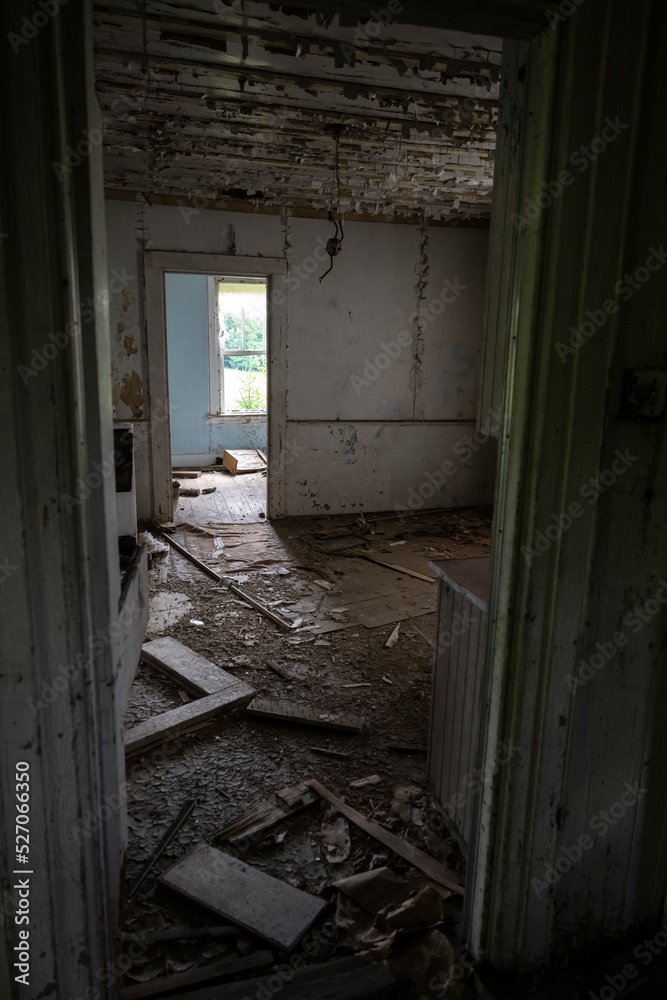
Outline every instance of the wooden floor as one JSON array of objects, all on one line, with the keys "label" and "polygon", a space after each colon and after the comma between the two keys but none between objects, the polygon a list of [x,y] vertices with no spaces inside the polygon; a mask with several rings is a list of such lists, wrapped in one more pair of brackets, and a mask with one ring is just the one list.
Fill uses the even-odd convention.
[{"label": "wooden floor", "polygon": [[201,489],[216,487],[215,492],[194,497],[180,497],[174,509],[174,521],[186,520],[197,523],[254,523],[266,519],[259,514],[266,515],[266,498],[267,482],[266,475],[261,473],[250,473],[233,476],[229,472],[205,472],[197,479],[179,479],[178,474],[174,473],[173,480],[178,480],[183,488],[194,487]]}]

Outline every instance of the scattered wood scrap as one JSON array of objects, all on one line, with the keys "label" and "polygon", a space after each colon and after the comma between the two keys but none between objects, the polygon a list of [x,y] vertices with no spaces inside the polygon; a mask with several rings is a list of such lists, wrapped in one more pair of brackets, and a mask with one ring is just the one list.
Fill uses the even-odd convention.
[{"label": "scattered wood scrap", "polygon": [[[280,976],[271,977],[271,997],[276,997],[280,1000],[393,1000],[409,982],[409,977],[404,973],[391,967],[382,961],[374,961],[366,956],[357,955],[330,962],[298,968],[279,985]],[[267,996],[266,976],[227,985],[222,990],[218,987],[200,989],[172,996],[172,1000],[246,1000],[250,997]]]},{"label": "scattered wood scrap", "polygon": [[182,806],[177,816],[171,824],[161,839],[142,869],[139,875],[130,888],[128,892],[128,898],[133,896],[161,855],[171,841],[189,816],[196,804],[197,799],[189,799]]},{"label": "scattered wood scrap", "polygon": [[239,927],[231,925],[224,925],[193,927],[177,925],[160,931],[150,932],[122,932],[122,941],[135,941],[148,944],[179,940],[190,940],[206,938],[224,938],[239,935]]},{"label": "scattered wood scrap", "polygon": [[357,733],[361,731],[365,718],[349,714],[327,711],[320,708],[314,708],[285,701],[273,701],[256,698],[247,706],[247,712],[252,715],[279,721],[310,725],[351,733]]},{"label": "scattered wood scrap", "polygon": [[229,683],[222,689],[212,694],[153,717],[127,731],[125,735],[125,752],[131,755],[149,746],[158,745],[184,734],[190,727],[204,724],[221,713],[246,705],[254,697],[255,691],[243,681],[228,674]]},{"label": "scattered wood scrap", "polygon": [[277,624],[289,630],[293,629],[293,624],[281,618],[264,605],[240,589],[230,580],[222,576],[202,562],[187,549],[163,531],[161,526],[153,521],[153,530],[160,535],[177,551],[203,572],[258,610]]},{"label": "scattered wood scrap", "polygon": [[406,567],[381,560],[374,556],[360,552],[351,552],[350,555],[355,558],[362,558],[381,566],[389,568],[393,570],[430,583],[437,583],[437,578],[425,575]]},{"label": "scattered wood scrap", "polygon": [[349,758],[351,754],[344,752],[322,747],[311,746],[310,749],[312,751],[319,754],[339,758]]},{"label": "scattered wood scrap", "polygon": [[267,660],[266,662],[268,667],[289,682],[297,680],[299,678],[293,672],[277,663],[275,660]]},{"label": "scattered wood scrap", "polygon": [[288,951],[294,947],[326,907],[327,902],[268,875],[206,844],[201,844],[160,878],[163,884],[273,944]]},{"label": "scattered wood scrap", "polygon": [[292,788],[288,787],[276,793],[276,802],[264,801],[256,804],[225,824],[217,831],[216,836],[229,843],[236,843],[250,838],[293,816],[318,800],[317,794],[304,783]]},{"label": "scattered wood scrap", "polygon": [[140,983],[127,987],[121,991],[121,1000],[144,1000],[187,987],[216,982],[222,983],[248,972],[253,973],[271,967],[275,961],[271,951],[262,951],[244,957],[213,963],[207,966],[190,969],[182,973],[176,973],[166,976],[161,976],[146,983]]},{"label": "scattered wood scrap", "polygon": [[223,453],[222,465],[233,475],[251,472],[263,471],[266,467],[266,463],[259,455],[257,450],[225,450]]},{"label": "scattered wood scrap", "polygon": [[419,869],[430,878],[454,892],[464,895],[463,886],[454,881],[453,877],[444,866],[403,838],[397,836],[380,825],[369,820],[359,812],[345,803],[339,798],[315,780],[311,779],[308,784],[347,818],[373,837]]},{"label": "scattered wood scrap", "polygon": [[172,637],[162,637],[143,644],[141,651],[141,658],[198,696],[213,695],[235,679],[225,671]]}]

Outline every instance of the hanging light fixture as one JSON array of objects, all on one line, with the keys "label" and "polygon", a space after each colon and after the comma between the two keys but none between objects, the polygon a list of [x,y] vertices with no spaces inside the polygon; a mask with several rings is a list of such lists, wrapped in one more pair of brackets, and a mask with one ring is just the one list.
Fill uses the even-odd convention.
[{"label": "hanging light fixture", "polygon": [[[329,221],[334,224],[335,230],[334,236],[330,237],[327,241],[326,246],[326,251],[332,259],[329,267],[319,279],[320,283],[329,274],[333,267],[334,257],[341,252],[344,235],[342,220],[339,224],[336,220],[330,208],[328,214]],[[337,128],[336,135],[335,164],[335,185],[336,193],[335,200],[338,204],[340,183],[339,170],[339,150],[340,132]]]}]

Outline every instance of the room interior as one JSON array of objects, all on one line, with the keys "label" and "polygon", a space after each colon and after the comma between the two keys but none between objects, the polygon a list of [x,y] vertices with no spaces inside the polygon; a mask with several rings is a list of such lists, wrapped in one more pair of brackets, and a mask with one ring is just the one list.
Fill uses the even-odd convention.
[{"label": "room interior", "polygon": [[[2,557],[4,799],[14,803],[19,773],[30,770],[30,937],[20,936],[14,819],[3,822],[3,996],[232,998],[261,987],[280,996],[317,996],[330,979],[334,996],[576,996],[663,995],[666,891],[664,685],[666,356],[662,332],[665,199],[660,59],[666,14],[656,1],[621,2],[424,2],[197,0],[196,4],[127,0],[43,4],[39,14],[20,0],[0,15],[10,50],[3,102],[2,232],[3,386],[11,523]],[[442,912],[418,928],[440,944],[435,980],[400,955],[327,945],[310,957],[298,940],[321,931],[325,890],[271,866],[271,843],[266,869],[316,906],[289,948],[276,930],[210,954],[244,964],[213,984],[188,944],[161,966],[135,928],[193,877],[189,864],[221,864],[208,832],[260,799],[273,764],[289,789],[297,783],[298,764],[322,824],[349,820],[353,851],[345,876],[373,873],[379,837],[398,834],[382,866],[420,845]],[[164,655],[142,649],[170,637],[185,645],[198,669],[229,672],[228,712],[197,733],[173,726],[154,743],[136,732],[178,692],[151,672]],[[368,715],[360,739],[269,729],[267,701],[305,692],[333,711]],[[132,882],[181,807],[168,862],[131,895]],[[198,803],[157,790],[178,767],[193,770]],[[222,691],[185,684],[179,719]],[[373,741],[386,724],[389,744],[420,742],[406,758],[376,753]],[[257,296],[266,305],[252,316],[221,297],[226,288]],[[281,959],[306,954],[299,981],[274,983]],[[443,854],[419,832],[423,814],[451,844]],[[230,473],[225,456],[255,456],[250,472]],[[407,813],[389,786],[420,787]],[[137,823],[137,788],[156,802]],[[349,785],[377,768],[378,786]],[[243,763],[244,742],[263,755]]]}]

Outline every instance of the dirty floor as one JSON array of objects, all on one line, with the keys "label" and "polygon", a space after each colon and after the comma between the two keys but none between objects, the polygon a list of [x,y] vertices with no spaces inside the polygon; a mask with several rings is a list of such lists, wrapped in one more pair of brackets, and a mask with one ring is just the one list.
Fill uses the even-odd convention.
[{"label": "dirty floor", "polygon": [[[137,893],[127,902],[125,932],[136,937],[159,933],[173,925],[210,926],[221,919],[158,884],[158,876],[200,841],[224,849],[216,833],[224,823],[281,789],[314,778],[352,806],[446,864],[456,879],[465,880],[465,861],[428,792],[425,771],[427,738],[435,614],[436,583],[380,566],[361,556],[396,562],[430,578],[428,559],[482,555],[489,552],[490,518],[487,509],[431,513],[402,519],[331,517],[223,524],[201,508],[213,493],[197,499],[196,519],[176,514],[173,537],[211,567],[283,617],[292,629],[279,627],[172,550],[152,558],[151,611],[146,639],[171,636],[253,686],[258,696],[365,718],[361,733],[352,734],[252,717],[242,709],[220,717],[213,724],[127,760],[130,885],[186,799],[197,798],[194,810]],[[319,802],[243,846],[244,862],[310,893],[329,899],[332,881],[385,864],[427,886],[428,879],[349,822],[349,843],[337,848],[327,833],[333,810]],[[234,938],[152,942],[127,972],[126,983],[150,982],[155,977],[267,946],[243,930]],[[134,680],[125,729],[183,703],[177,684],[143,661]],[[455,940],[461,907],[460,898],[442,889],[451,938]],[[314,962],[338,956],[337,936],[322,936]],[[295,677],[289,681],[266,665],[270,659]],[[390,649],[384,645],[400,620],[398,640]],[[373,594],[364,612],[359,612],[365,587]],[[233,478],[227,496],[251,476]],[[382,622],[369,628],[357,620],[357,615]],[[351,781],[372,777],[370,784],[351,788]],[[390,743],[414,748],[407,753],[389,749]],[[357,539],[354,549],[340,548],[351,535]],[[223,473],[208,473],[215,482],[229,478]],[[318,922],[331,924],[331,909]],[[317,751],[332,750],[346,756],[329,756]]]}]

